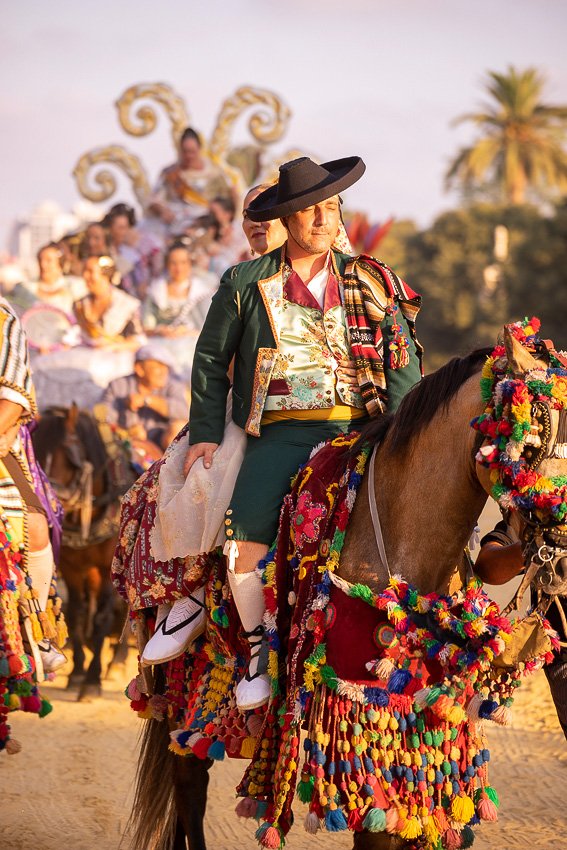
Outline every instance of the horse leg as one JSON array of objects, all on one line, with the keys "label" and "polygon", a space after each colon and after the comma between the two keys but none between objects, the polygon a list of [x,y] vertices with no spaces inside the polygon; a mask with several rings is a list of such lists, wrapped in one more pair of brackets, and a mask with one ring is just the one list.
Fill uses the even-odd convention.
[{"label": "horse leg", "polygon": [[67,687],[72,687],[81,683],[85,676],[85,664],[84,641],[85,603],[83,588],[66,578],[68,593],[68,602],[66,616],[73,655],[73,668],[69,676]]},{"label": "horse leg", "polygon": [[181,756],[172,755],[173,765],[174,797],[178,819],[181,823],[187,837],[189,850],[206,850],[204,826],[209,778],[209,770],[213,762],[209,759],[199,759],[193,756]]},{"label": "horse leg", "polygon": [[106,679],[116,678],[123,679],[126,673],[126,665],[129,649],[129,644],[130,626],[127,607],[124,602],[115,595],[115,601],[113,633],[118,632],[119,636],[117,641],[113,646],[113,655],[106,672]]},{"label": "horse leg", "polygon": [[174,840],[173,846],[172,850],[187,850],[187,845],[186,834],[181,822],[179,818],[177,818]]},{"label": "horse leg", "polygon": [[110,634],[113,622],[114,610],[113,588],[110,582],[106,581],[101,585],[96,613],[93,620],[93,628],[91,642],[93,656],[78,697],[79,701],[85,701],[93,697],[100,696],[102,691],[101,686],[101,656],[105,638]]},{"label": "horse leg", "polygon": [[93,565],[88,569],[86,578],[87,594],[86,619],[85,626],[85,636],[86,644],[90,650],[94,652],[93,643],[93,637],[95,629],[95,620],[99,606],[99,599],[103,583],[101,574],[98,568]]}]

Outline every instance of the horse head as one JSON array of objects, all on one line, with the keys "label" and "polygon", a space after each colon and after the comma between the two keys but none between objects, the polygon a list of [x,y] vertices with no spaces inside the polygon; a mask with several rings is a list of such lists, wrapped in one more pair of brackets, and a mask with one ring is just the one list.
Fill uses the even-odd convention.
[{"label": "horse head", "polygon": [[526,322],[508,326],[504,330],[504,346],[498,346],[488,360],[483,372],[485,411],[472,425],[485,437],[476,457],[477,475],[485,488],[496,500],[505,514],[516,517],[520,529],[525,563],[531,566],[532,579],[537,589],[549,596],[567,592],[567,359],[549,344],[542,344],[537,335],[538,323],[532,319],[531,324]]},{"label": "horse head", "polygon": [[107,489],[105,482],[108,460],[106,450],[98,432],[96,424],[88,412],[82,411],[74,403],[68,408],[54,408],[44,411],[34,435],[34,444],[37,455],[63,507],[66,527],[78,526],[81,539],[87,539],[93,517],[93,507],[97,511],[97,502]]},{"label": "horse head", "polygon": [[34,446],[39,461],[42,465],[66,513],[75,508],[81,479],[84,475],[86,463],[92,474],[92,466],[87,457],[87,451],[78,433],[78,429],[81,413],[74,402],[70,408],[52,408],[43,412],[34,435]]}]

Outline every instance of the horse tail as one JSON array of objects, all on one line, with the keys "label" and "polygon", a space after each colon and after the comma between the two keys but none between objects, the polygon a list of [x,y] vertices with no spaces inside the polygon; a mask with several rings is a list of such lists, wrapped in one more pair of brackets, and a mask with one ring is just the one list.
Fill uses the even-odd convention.
[{"label": "horse tail", "polygon": [[174,772],[173,755],[168,751],[169,739],[169,730],[167,721],[146,720],[140,736],[140,748],[133,804],[126,833],[131,836],[130,850],[172,850],[175,837],[177,818],[174,795]]}]

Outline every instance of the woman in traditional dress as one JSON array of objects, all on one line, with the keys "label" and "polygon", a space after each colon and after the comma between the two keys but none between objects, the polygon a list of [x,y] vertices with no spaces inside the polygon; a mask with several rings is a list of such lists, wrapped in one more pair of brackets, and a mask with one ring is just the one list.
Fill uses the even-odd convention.
[{"label": "woman in traditional dress", "polygon": [[105,217],[102,223],[108,234],[108,252],[113,259],[121,278],[121,288],[138,298],[143,299],[152,280],[162,272],[163,260],[161,244],[153,234],[146,230],[139,230],[136,226],[136,217],[134,209],[122,202],[112,207]]},{"label": "woman in traditional dress", "polygon": [[139,337],[142,333],[140,314],[140,301],[117,287],[114,283],[117,275],[116,267],[111,257],[107,256],[90,257],[86,260],[83,274],[89,294],[73,304],[73,311],[82,331],[86,343],[95,346],[112,346],[120,348],[138,348],[140,343]]},{"label": "woman in traditional dress", "polygon": [[200,332],[216,287],[207,272],[194,272],[190,250],[183,242],[176,242],[169,249],[166,259],[167,274],[152,283],[143,306],[142,318],[144,329],[150,336],[172,337],[196,335]]},{"label": "woman in traditional dress", "polygon": [[39,269],[39,276],[37,280],[19,284],[15,287],[10,295],[9,300],[16,313],[20,316],[30,308],[38,304],[45,304],[63,311],[67,314],[71,313],[73,302],[85,294],[85,285],[83,279],[75,276],[64,275],[62,264],[62,253],[58,245],[53,242],[43,246],[38,252],[37,257]]},{"label": "woman in traditional dress", "polygon": [[150,214],[154,216],[154,224],[158,224],[165,235],[179,236],[201,216],[206,212],[211,201],[217,197],[234,197],[234,193],[221,169],[207,157],[203,155],[200,137],[192,128],[187,128],[182,134],[179,145],[179,158],[177,163],[166,168],[161,172],[148,209]]}]

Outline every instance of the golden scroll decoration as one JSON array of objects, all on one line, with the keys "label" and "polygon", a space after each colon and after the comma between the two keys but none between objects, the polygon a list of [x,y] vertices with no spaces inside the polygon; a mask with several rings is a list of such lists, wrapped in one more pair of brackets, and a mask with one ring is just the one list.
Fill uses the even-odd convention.
[{"label": "golden scroll decoration", "polygon": [[99,203],[107,201],[117,191],[117,180],[113,173],[106,169],[101,170],[94,174],[93,179],[99,188],[93,188],[89,186],[89,176],[92,169],[104,164],[111,165],[124,173],[130,181],[132,189],[140,205],[144,208],[150,196],[150,187],[146,172],[139,158],[119,145],[111,145],[94,149],[83,155],[77,163],[73,171],[80,194],[92,202]]},{"label": "golden scroll decoration", "polygon": [[162,107],[169,120],[171,134],[174,150],[177,151],[179,140],[183,131],[190,123],[184,100],[169,86],[163,83],[143,83],[129,87],[115,102],[121,126],[128,134],[139,137],[148,135],[154,131],[158,124],[158,117],[155,108],[146,103],[141,105],[134,111],[133,106],[135,102],[153,100]]},{"label": "golden scroll decoration", "polygon": [[[240,195],[245,190],[245,181],[242,172],[227,161],[233,146],[232,138],[236,123],[248,109],[254,109],[248,121],[248,129],[261,152],[282,138],[287,129],[291,115],[290,110],[276,94],[266,89],[243,86],[223,102],[210,141],[203,140],[203,153],[220,167]],[[171,135],[176,155],[181,134],[191,121],[184,100],[166,83],[141,83],[129,87],[116,101],[120,125],[127,134],[137,137],[147,136],[157,128],[159,120],[156,105],[162,108],[169,122]],[[89,172],[94,168],[105,163],[119,169],[130,179],[133,192],[144,210],[152,194],[147,173],[140,159],[120,145],[110,145],[84,153],[73,170],[80,194],[94,202],[107,202],[117,190],[117,179],[108,169],[100,171],[93,177],[98,189],[89,185]]]}]

